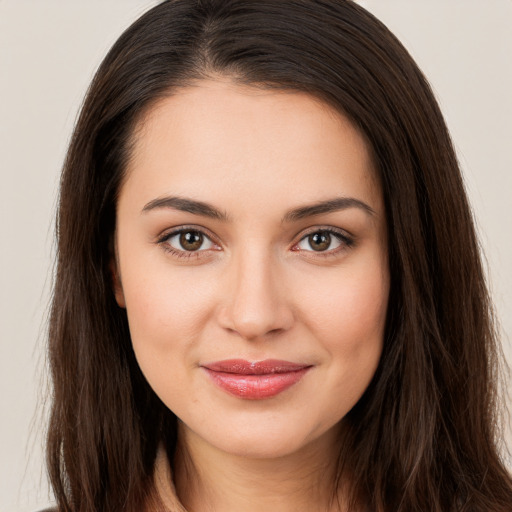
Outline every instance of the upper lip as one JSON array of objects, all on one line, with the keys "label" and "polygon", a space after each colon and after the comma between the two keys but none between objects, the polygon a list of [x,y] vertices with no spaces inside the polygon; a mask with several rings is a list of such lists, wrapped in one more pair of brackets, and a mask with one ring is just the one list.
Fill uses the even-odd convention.
[{"label": "upper lip", "polygon": [[270,359],[252,362],[241,359],[231,359],[202,364],[201,366],[212,371],[244,375],[262,375],[282,373],[297,371],[312,366],[308,364],[297,363],[281,360]]}]

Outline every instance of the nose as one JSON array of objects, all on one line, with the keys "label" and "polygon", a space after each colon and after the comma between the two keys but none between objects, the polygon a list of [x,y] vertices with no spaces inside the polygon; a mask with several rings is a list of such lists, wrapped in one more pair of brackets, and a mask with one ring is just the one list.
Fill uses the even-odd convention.
[{"label": "nose", "polygon": [[279,270],[279,262],[273,262],[270,255],[246,254],[231,263],[231,267],[228,273],[228,294],[219,315],[221,326],[247,340],[257,340],[289,330],[295,321],[293,312],[282,274]]}]

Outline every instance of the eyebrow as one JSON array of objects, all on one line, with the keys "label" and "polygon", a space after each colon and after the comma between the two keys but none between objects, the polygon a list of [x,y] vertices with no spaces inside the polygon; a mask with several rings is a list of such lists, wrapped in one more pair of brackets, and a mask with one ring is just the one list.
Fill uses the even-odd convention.
[{"label": "eyebrow", "polygon": [[[357,208],[365,212],[370,215],[375,215],[376,211],[367,204],[359,199],[348,197],[339,197],[322,201],[292,209],[285,214],[282,220],[283,223],[297,221],[305,218],[347,209],[352,208]],[[148,212],[156,209],[167,208],[178,210],[223,221],[229,221],[229,215],[210,204],[205,202],[176,196],[169,196],[167,197],[157,198],[151,201],[144,206],[142,213]]]},{"label": "eyebrow", "polygon": [[350,197],[340,197],[322,201],[293,209],[286,213],[283,218],[283,222],[291,222],[317,215],[353,208],[357,208],[372,216],[376,214],[374,209],[364,202],[358,199]]},{"label": "eyebrow", "polygon": [[175,196],[170,197],[165,197],[154,199],[145,205],[142,211],[143,213],[160,208],[169,208],[219,220],[228,221],[229,217],[226,212],[224,212],[205,202]]}]

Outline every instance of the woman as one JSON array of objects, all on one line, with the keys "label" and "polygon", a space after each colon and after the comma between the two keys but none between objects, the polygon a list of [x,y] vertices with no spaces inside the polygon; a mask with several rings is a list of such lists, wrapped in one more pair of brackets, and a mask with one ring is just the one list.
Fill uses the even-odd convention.
[{"label": "woman", "polygon": [[351,1],[261,1],[180,0],[161,3],[123,33],[102,64],[90,88],[69,149],[62,178],[58,223],[59,253],[50,330],[50,347],[54,400],[48,439],[48,463],[59,511],[145,510],[506,511],[512,503],[512,482],[499,457],[496,436],[496,340],[471,216],[450,138],[428,84],[406,51],[381,23]]}]

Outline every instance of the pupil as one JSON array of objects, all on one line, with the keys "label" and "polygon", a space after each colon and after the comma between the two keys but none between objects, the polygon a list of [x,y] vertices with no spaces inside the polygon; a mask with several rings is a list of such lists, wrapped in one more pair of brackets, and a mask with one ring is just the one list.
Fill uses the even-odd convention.
[{"label": "pupil", "polygon": [[309,240],[311,248],[316,251],[323,251],[327,249],[330,245],[331,241],[331,237],[329,233],[322,232],[318,232],[310,235]]},{"label": "pupil", "polygon": [[201,233],[194,231],[188,231],[190,232],[185,232],[180,235],[180,245],[186,250],[190,251],[194,251],[198,250],[201,246],[203,241],[203,236]]}]

